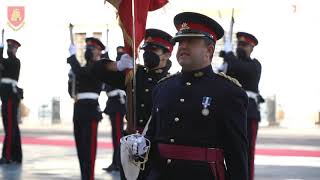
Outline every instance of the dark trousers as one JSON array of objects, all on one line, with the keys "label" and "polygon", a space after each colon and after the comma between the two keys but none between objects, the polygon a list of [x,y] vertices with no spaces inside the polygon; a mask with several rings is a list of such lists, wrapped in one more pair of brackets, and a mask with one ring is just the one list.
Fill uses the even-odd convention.
[{"label": "dark trousers", "polygon": [[113,157],[112,164],[114,164],[118,166],[120,166],[121,162],[120,161],[120,139],[123,135],[123,122],[124,114],[119,112],[114,112],[116,113],[110,113],[109,115],[112,128],[112,134],[113,150]]},{"label": "dark trousers", "polygon": [[83,119],[79,118],[81,119],[74,120],[74,133],[76,144],[78,157],[80,165],[81,173],[81,179],[84,180],[94,180],[94,172],[96,155],[97,143],[97,136],[98,120],[94,119]]},{"label": "dark trousers", "polygon": [[254,119],[248,119],[247,124],[247,129],[249,144],[248,158],[249,162],[249,180],[254,180],[254,168],[255,150],[256,143],[258,128],[258,121]]},{"label": "dark trousers", "polygon": [[21,139],[20,132],[18,124],[18,108],[20,100],[15,97],[9,97],[1,97],[2,105],[2,116],[3,124],[5,132],[5,136],[4,140],[2,153],[2,157],[13,161],[22,162],[22,158]]}]

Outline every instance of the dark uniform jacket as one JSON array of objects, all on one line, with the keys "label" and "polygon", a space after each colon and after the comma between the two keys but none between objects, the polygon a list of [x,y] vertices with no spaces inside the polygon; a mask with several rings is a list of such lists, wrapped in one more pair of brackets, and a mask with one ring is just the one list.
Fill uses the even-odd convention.
[{"label": "dark uniform jacket", "polygon": [[165,68],[149,71],[144,67],[142,66],[138,66],[137,75],[136,74],[137,90],[137,97],[138,97],[136,101],[137,103],[136,111],[137,115],[137,127],[141,127],[141,128],[145,127],[146,124],[150,117],[152,109],[152,92],[159,80],[169,75],[168,70],[169,70],[171,66],[171,61],[167,61],[170,62]]},{"label": "dark uniform jacket", "polygon": [[[136,112],[137,118],[136,127],[142,129],[140,128],[144,128],[151,114],[152,104],[152,97],[151,99],[153,89],[159,80],[163,78],[168,76],[169,74],[168,72],[171,66],[171,61],[169,60],[166,67],[159,69],[148,71],[144,66],[138,65],[136,73],[136,87],[137,91],[136,98]],[[107,63],[107,59],[101,64],[96,64],[94,69],[94,73],[99,79],[112,86],[125,90],[125,72],[115,72],[107,71],[103,68],[105,63]]]},{"label": "dark uniform jacket", "polygon": [[[227,173],[227,179],[238,180],[247,180],[248,174],[247,165],[248,167],[247,154],[248,147],[246,135],[246,112],[248,103],[248,99],[246,93],[241,88],[225,78],[214,73],[211,66],[197,71],[179,73],[160,82],[155,88],[153,92],[153,105],[152,118],[150,122],[146,137],[151,140],[151,153],[149,156],[151,163],[151,170],[148,179],[164,179],[169,180],[174,179],[195,180],[193,179],[210,180],[214,179],[213,175],[207,163],[203,162],[179,160],[173,159],[169,165],[166,159],[160,157],[157,146],[159,143],[166,144],[173,144],[197,147],[218,148],[224,150]],[[206,101],[208,105],[209,114],[202,113]]]},{"label": "dark uniform jacket", "polygon": [[[228,66],[226,74],[232,77],[237,79],[245,90],[254,92],[258,94],[259,92],[258,86],[259,84],[261,73],[261,66],[260,62],[256,59],[252,59],[250,58],[242,60],[239,59],[231,52],[224,54],[224,61],[228,63]],[[249,98],[249,103],[247,115],[248,119],[254,119],[260,121],[260,112],[258,106],[258,105],[262,99],[261,95],[258,98],[258,102],[251,98]]]},{"label": "dark uniform jacket", "polygon": [[[76,77],[76,94],[86,92],[91,92],[95,93],[100,94],[100,93],[102,89],[102,82],[95,78],[92,73],[91,69],[92,69],[93,64],[87,65],[83,67],[81,67],[75,55],[68,57],[67,61],[70,65],[72,70]],[[102,118],[101,112],[99,108],[99,105],[97,100],[86,99],[84,100],[77,100],[75,104],[75,107],[80,106],[87,105],[85,111],[81,112],[77,112],[77,115],[82,118],[89,117],[87,118],[96,117],[97,120],[101,120]],[[70,87],[67,88],[70,89]]]},{"label": "dark uniform jacket", "polygon": [[[3,58],[3,48],[0,48],[0,65],[2,69],[1,74],[2,77],[0,78],[9,78],[17,81],[19,80],[20,70],[20,60],[17,58],[16,57],[12,58]],[[0,95],[3,96],[12,96],[21,99],[23,98],[23,90],[20,88],[16,86],[17,87],[14,87],[10,84],[1,83],[0,88]]]}]

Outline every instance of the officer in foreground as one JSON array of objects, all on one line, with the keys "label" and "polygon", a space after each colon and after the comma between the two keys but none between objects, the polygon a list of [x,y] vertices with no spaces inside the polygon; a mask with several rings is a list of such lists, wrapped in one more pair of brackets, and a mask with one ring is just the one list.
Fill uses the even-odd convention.
[{"label": "officer in foreground", "polygon": [[220,25],[212,19],[204,15],[191,12],[184,12],[175,16],[174,23],[178,31],[172,41],[178,43],[177,60],[182,67],[182,72],[174,75],[161,81],[155,88],[153,92],[153,107],[152,116],[146,136],[151,142],[151,148],[149,156],[149,160],[151,164],[151,170],[146,179],[151,180],[170,180],[177,179],[192,180],[196,179],[207,180],[217,179],[248,180],[248,173],[247,152],[248,147],[246,127],[246,112],[248,104],[248,98],[245,92],[237,81],[223,74],[214,74],[211,64],[216,42],[223,36],[224,31]]}]

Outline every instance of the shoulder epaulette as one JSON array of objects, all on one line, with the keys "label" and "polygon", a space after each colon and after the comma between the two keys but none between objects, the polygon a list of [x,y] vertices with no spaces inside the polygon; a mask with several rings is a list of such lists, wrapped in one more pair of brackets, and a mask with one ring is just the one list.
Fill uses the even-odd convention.
[{"label": "shoulder epaulette", "polygon": [[158,83],[162,82],[171,78],[181,73],[179,72],[171,75],[169,74],[165,77],[164,77],[158,81]]},{"label": "shoulder epaulette", "polygon": [[218,75],[220,75],[220,76],[225,78],[237,85],[237,86],[242,87],[242,86],[237,79],[231,77],[227,75],[222,72],[219,72]]}]

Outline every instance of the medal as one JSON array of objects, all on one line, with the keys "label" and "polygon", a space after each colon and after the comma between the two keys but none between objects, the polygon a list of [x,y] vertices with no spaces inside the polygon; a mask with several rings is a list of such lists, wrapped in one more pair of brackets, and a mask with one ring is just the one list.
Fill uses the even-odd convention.
[{"label": "medal", "polygon": [[208,116],[210,112],[208,108],[206,107],[210,106],[212,98],[210,97],[203,97],[203,101],[202,102],[203,108],[201,112],[203,116]]},{"label": "medal", "polygon": [[202,115],[204,116],[208,116],[209,114],[209,110],[207,109],[202,109]]}]

